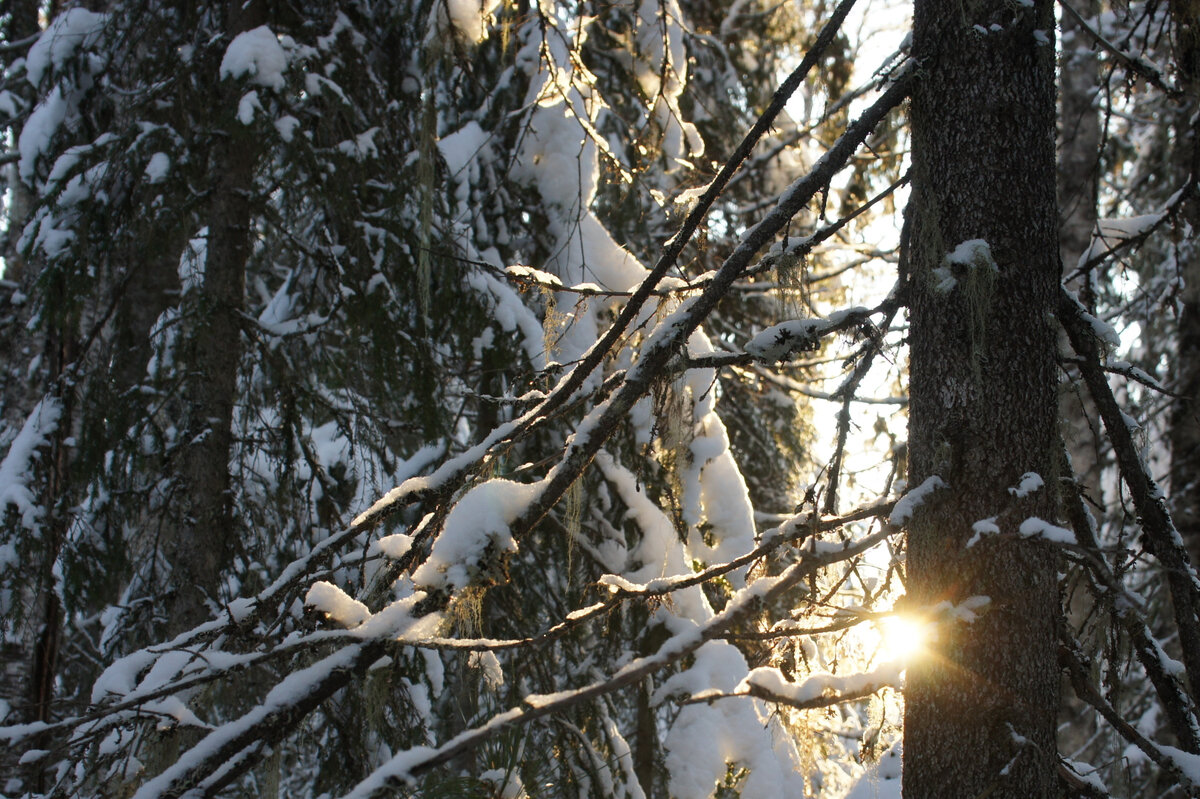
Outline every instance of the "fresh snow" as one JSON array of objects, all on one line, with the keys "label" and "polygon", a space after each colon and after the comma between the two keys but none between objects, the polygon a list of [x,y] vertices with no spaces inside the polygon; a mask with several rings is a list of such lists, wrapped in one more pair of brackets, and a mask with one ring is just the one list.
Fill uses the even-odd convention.
[{"label": "fresh snow", "polygon": [[864,776],[858,780],[844,799],[902,799],[902,744],[897,742],[880,756],[878,760],[869,768]]},{"label": "fresh snow", "polygon": [[284,115],[275,120],[274,125],[282,140],[286,143],[292,143],[296,130],[299,126],[300,122],[296,117],[289,115]]},{"label": "fresh snow", "polygon": [[412,575],[413,583],[417,586],[455,590],[467,587],[480,569],[487,569],[493,564],[483,561],[484,557],[504,558],[518,549],[509,526],[541,491],[541,484],[523,484],[501,479],[494,479],[474,487],[458,501],[447,516],[442,530],[435,540],[429,557]]},{"label": "fresh snow", "polygon": [[1023,498],[1042,488],[1045,484],[1043,478],[1035,472],[1029,472],[1022,475],[1017,486],[1008,488],[1008,492],[1012,495],[1018,498]]},{"label": "fresh snow", "polygon": [[30,49],[25,61],[26,77],[29,83],[36,87],[40,85],[47,73],[60,70],[79,50],[88,48],[94,45],[107,19],[107,15],[93,12],[81,7],[73,7],[56,16]]},{"label": "fresh snow", "polygon": [[160,152],[156,152],[151,157],[144,171],[147,182],[151,184],[156,184],[165,180],[169,173],[171,165],[170,157],[166,153]]},{"label": "fresh snow", "polygon": [[33,184],[38,159],[52,151],[52,140],[59,128],[67,117],[70,108],[60,86],[55,86],[39,104],[34,108],[22,129],[18,138],[18,172],[22,180],[29,185]]},{"label": "fresh snow", "polygon": [[[798,753],[769,706],[761,701],[735,696],[709,704],[688,704],[681,708],[664,741],[670,795],[676,799],[710,799],[714,786],[723,780],[729,764],[747,768],[749,773],[741,787],[741,795],[765,799],[786,799],[806,795]],[[667,679],[654,694],[654,701],[660,701],[670,695],[701,696],[714,690],[726,694],[733,694],[749,672],[744,657],[731,643],[710,640],[695,651],[695,662],[692,667]]]},{"label": "fresh snow", "polygon": [[1163,210],[1154,213],[1124,218],[1108,218],[1098,220],[1089,246],[1080,256],[1077,263],[1077,268],[1081,268],[1094,258],[1103,254],[1129,240],[1145,234],[1164,219],[1169,211]]},{"label": "fresh snow", "polygon": [[20,431],[10,445],[8,452],[0,464],[0,508],[14,507],[20,515],[23,526],[29,530],[36,530],[43,511],[30,488],[31,475],[30,471],[39,448],[49,443],[50,437],[56,430],[61,416],[61,406],[55,398],[47,396],[38,403],[26,419]]},{"label": "fresh snow", "polygon": [[946,255],[945,260],[948,264],[968,267],[975,266],[989,266],[995,270],[995,262],[989,243],[982,239],[972,239],[960,243],[951,252]]},{"label": "fresh snow", "polygon": [[944,257],[942,265],[932,269],[932,275],[936,279],[935,290],[944,294],[954,290],[958,284],[958,277],[964,274],[964,270],[979,268],[998,270],[989,244],[984,239],[972,239],[960,243]]},{"label": "fresh snow", "polygon": [[451,23],[458,34],[465,39],[471,42],[480,42],[486,37],[489,19],[499,4],[499,0],[447,0],[446,7],[449,13]]},{"label": "fresh snow", "polygon": [[770,363],[787,359],[795,353],[815,349],[822,334],[831,327],[826,319],[810,318],[785,321],[775,325],[754,336],[745,346],[745,352]]},{"label": "fresh snow", "polygon": [[262,703],[245,714],[214,729],[202,740],[184,753],[173,763],[157,776],[141,785],[132,799],[153,799],[160,796],[171,783],[182,778],[205,758],[212,756],[255,725],[262,723],[283,709],[293,706],[299,698],[310,692],[318,682],[324,679],[334,670],[350,668],[359,656],[361,645],[349,645],[341,648],[310,666],[292,672],[283,678],[268,694]]},{"label": "fresh snow", "polygon": [[1029,517],[1021,523],[1018,532],[1024,538],[1040,537],[1050,542],[1073,545],[1077,542],[1074,532],[1068,529],[1054,525],[1037,517]]},{"label": "fresh snow", "polygon": [[229,45],[223,57],[219,70],[220,77],[239,79],[245,77],[252,84],[279,91],[284,88],[285,82],[283,74],[288,64],[287,56],[276,35],[265,25],[237,35]]},{"label": "fresh snow", "polygon": [[[596,462],[605,478],[615,489],[627,508],[627,517],[636,524],[641,533],[639,543],[629,555],[629,563],[623,575],[612,575],[620,580],[610,580],[606,583],[637,591],[642,585],[657,579],[691,573],[692,558],[667,515],[642,490],[635,475],[617,462],[610,454],[603,450],[596,455]],[[708,600],[699,586],[693,586],[672,593],[675,614],[696,623],[703,623],[714,615]]]},{"label": "fresh snow", "polygon": [[346,628],[356,627],[371,617],[371,613],[365,604],[352,598],[340,588],[326,581],[318,581],[311,586],[305,598],[305,605],[325,614],[330,620]]},{"label": "fresh snow", "polygon": [[848,316],[866,314],[869,310],[862,306],[840,309],[825,318],[813,318],[790,320],[775,325],[754,336],[745,346],[746,352],[769,363],[788,359],[799,353],[814,349],[818,346],[820,338],[843,323]]},{"label": "fresh snow", "polygon": [[256,111],[262,111],[263,107],[258,97],[258,92],[253,90],[244,94],[239,101],[237,116],[238,120],[244,125],[248,126],[253,124]]},{"label": "fresh snow", "polygon": [[799,682],[789,681],[777,667],[758,667],[748,673],[736,690],[740,692],[746,692],[755,688],[765,691],[783,700],[799,704],[807,703],[824,698],[858,693],[888,686],[897,687],[901,685],[903,665],[896,660],[882,665],[873,671],[859,674],[837,675],[826,672],[813,672]]},{"label": "fresh snow", "polygon": [[376,543],[380,551],[387,557],[393,559],[398,559],[404,556],[411,548],[414,538],[409,535],[397,533],[385,536],[379,539]]},{"label": "fresh snow", "polygon": [[965,547],[970,548],[980,541],[984,535],[998,535],[1001,531],[996,522],[998,517],[993,516],[974,522],[972,525],[973,536],[966,542]]},{"label": "fresh snow", "polygon": [[901,526],[908,522],[919,507],[936,491],[949,487],[939,476],[934,475],[929,477],[918,486],[907,493],[897,501],[889,517],[889,521],[892,525]]}]

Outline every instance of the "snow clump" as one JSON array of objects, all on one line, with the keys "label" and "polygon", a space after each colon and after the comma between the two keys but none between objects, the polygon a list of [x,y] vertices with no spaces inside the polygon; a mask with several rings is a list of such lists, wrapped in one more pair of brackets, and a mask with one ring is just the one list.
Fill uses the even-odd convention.
[{"label": "snow clump", "polygon": [[237,79],[247,76],[250,83],[279,91],[283,89],[285,84],[283,73],[287,66],[287,56],[276,35],[265,25],[237,35],[229,45],[220,65],[219,73],[221,78],[231,77]]}]

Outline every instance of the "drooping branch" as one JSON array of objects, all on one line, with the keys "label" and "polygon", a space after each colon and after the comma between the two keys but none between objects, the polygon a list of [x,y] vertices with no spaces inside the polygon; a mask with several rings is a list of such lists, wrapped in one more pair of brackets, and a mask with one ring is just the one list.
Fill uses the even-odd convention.
[{"label": "drooping branch", "polygon": [[651,334],[636,364],[630,369],[625,382],[612,396],[585,417],[560,460],[541,484],[537,495],[511,525],[516,537],[531,529],[557,502],[580,475],[636,402],[648,393],[658,376],[668,369],[670,361],[686,349],[686,340],[708,316],[747,267],[757,252],[781,230],[831,180],[880,121],[907,97],[915,78],[913,70],[904,70],[870,108],[852,124],[809,173],[797,181],[784,193],[775,209],[744,235],[741,243],[725,261],[712,281],[698,297],[686,301]]},{"label": "drooping branch", "polygon": [[1058,4],[1066,14],[1072,17],[1078,27],[1087,33],[1091,39],[1123,65],[1130,72],[1142,78],[1172,98],[1179,98],[1184,94],[1179,88],[1169,85],[1165,78],[1155,66],[1136,56],[1126,52],[1110,41],[1099,32],[1066,0],[1059,0]]},{"label": "drooping branch", "polygon": [[632,324],[638,319],[641,309],[663,277],[676,265],[678,258],[723,190],[759,141],[770,129],[792,95],[802,84],[810,71],[817,65],[837,34],[856,0],[842,0],[835,10],[798,66],[779,87],[766,110],[762,113],[685,219],[678,232],[664,244],[661,256],[607,331],[587,352],[573,371],[548,397],[535,414],[535,418],[544,415],[569,398],[599,365]]},{"label": "drooping branch", "polygon": [[1134,442],[1129,419],[1121,410],[1107,381],[1094,331],[1083,308],[1064,287],[1060,295],[1058,315],[1074,350],[1080,356],[1079,369],[1102,418],[1123,480],[1129,489],[1149,550],[1163,565],[1179,635],[1181,651],[1193,697],[1200,692],[1200,581],[1192,567],[1166,504],[1166,498],[1144,463]]},{"label": "drooping branch", "polygon": [[1194,790],[1200,786],[1184,767],[1163,747],[1158,746],[1143,735],[1134,725],[1129,723],[1096,689],[1090,680],[1086,658],[1076,642],[1068,640],[1061,643],[1059,655],[1077,697],[1091,706],[1128,742],[1135,746],[1156,764],[1168,772],[1180,785],[1192,785]]},{"label": "drooping branch", "polygon": [[[1185,752],[1200,753],[1200,729],[1197,725],[1195,705],[1166,661],[1167,657],[1149,627],[1139,598],[1131,597],[1104,557],[1096,537],[1092,518],[1085,504],[1080,487],[1073,479],[1062,485],[1063,506],[1079,545],[1078,552],[1093,584],[1094,593],[1105,600],[1129,636],[1135,656],[1149,679],[1173,733]],[[1064,473],[1069,474],[1069,459],[1065,450],[1062,459]]]}]

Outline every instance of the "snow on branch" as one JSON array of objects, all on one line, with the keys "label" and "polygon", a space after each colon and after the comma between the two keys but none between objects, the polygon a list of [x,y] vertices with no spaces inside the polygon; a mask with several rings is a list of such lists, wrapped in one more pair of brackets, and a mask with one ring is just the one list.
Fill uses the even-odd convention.
[{"label": "snow on branch", "polygon": [[1103,420],[1122,479],[1128,488],[1145,535],[1148,549],[1163,565],[1179,635],[1179,641],[1193,696],[1200,690],[1200,581],[1190,563],[1181,537],[1171,517],[1164,495],[1143,459],[1125,414],[1120,408],[1105,375],[1095,334],[1077,300],[1064,287],[1059,294],[1058,317],[1066,332],[1072,347],[1080,359],[1079,369]]},{"label": "snow on branch", "polygon": [[[1097,540],[1095,524],[1078,485],[1073,481],[1065,481],[1063,495],[1064,507],[1079,545],[1074,554],[1081,559],[1094,586],[1093,593],[1125,630],[1129,638],[1135,656],[1148,677],[1176,739],[1189,751],[1200,751],[1200,734],[1194,702],[1179,680],[1182,674],[1175,661],[1168,656],[1150,628],[1143,599],[1129,590],[1107,561]],[[1069,470],[1069,458],[1064,450],[1061,462]]]},{"label": "snow on branch", "polygon": [[[9,450],[0,465],[0,509],[10,507],[17,511],[25,528],[32,530],[36,528],[43,511],[29,488],[32,477],[30,470],[38,449],[46,445],[57,428],[61,413],[61,406],[56,398],[46,396],[37,404],[28,416],[20,431],[10,445]],[[9,558],[6,545],[0,548],[0,565],[4,565]]]},{"label": "snow on branch", "polygon": [[832,313],[826,319],[814,318],[790,320],[773,326],[758,334],[745,345],[745,351],[767,362],[775,362],[787,360],[801,353],[810,352],[819,348],[821,339],[830,334],[867,324],[873,311],[861,306],[857,306]]},{"label": "snow on branch", "polygon": [[861,699],[888,687],[901,687],[903,666],[898,660],[881,665],[873,671],[860,674],[838,675],[821,672],[810,674],[799,682],[789,681],[777,667],[758,667],[750,672],[733,694],[712,696],[698,695],[695,700],[706,701],[727,696],[749,696],[801,710],[822,707]]},{"label": "snow on branch", "polygon": [[633,660],[607,678],[580,688],[549,695],[527,697],[524,705],[496,715],[484,724],[466,731],[438,747],[422,747],[401,752],[372,774],[343,799],[367,799],[388,794],[424,771],[452,760],[462,753],[478,746],[513,725],[528,723],[537,719],[596,699],[604,695],[631,685],[695,652],[705,643],[716,639],[759,607],[779,597],[827,565],[849,555],[863,552],[885,539],[893,531],[882,531],[857,542],[848,544],[836,554],[807,553],[778,576],[762,578],[737,592],[722,611],[703,625],[679,632],[664,642],[654,654]]}]

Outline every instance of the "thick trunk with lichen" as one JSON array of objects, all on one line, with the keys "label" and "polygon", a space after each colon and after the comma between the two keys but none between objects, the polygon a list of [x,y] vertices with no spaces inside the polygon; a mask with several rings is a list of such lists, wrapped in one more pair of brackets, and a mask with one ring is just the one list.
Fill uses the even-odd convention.
[{"label": "thick trunk with lichen", "polygon": [[[941,609],[936,637],[925,654],[909,667],[905,694],[904,793],[906,799],[953,797],[1049,797],[1057,794],[1055,728],[1059,697],[1056,626],[1059,610],[1056,552],[1043,540],[1019,537],[1018,530],[1030,517],[1054,521],[1058,446],[1057,381],[1053,316],[1059,279],[1055,166],[1054,15],[1051,0],[1038,0],[1029,8],[998,0],[967,0],[956,4],[916,0],[913,51],[923,73],[912,98],[913,170],[911,274],[908,285],[911,315],[910,486],[937,474],[947,485],[915,513],[908,535],[908,590],[912,605],[930,611],[985,596],[990,600],[972,623]],[[1029,473],[1039,474],[1044,486],[1021,497],[1010,491]],[[992,518],[1001,532],[972,541],[975,522]]]}]

